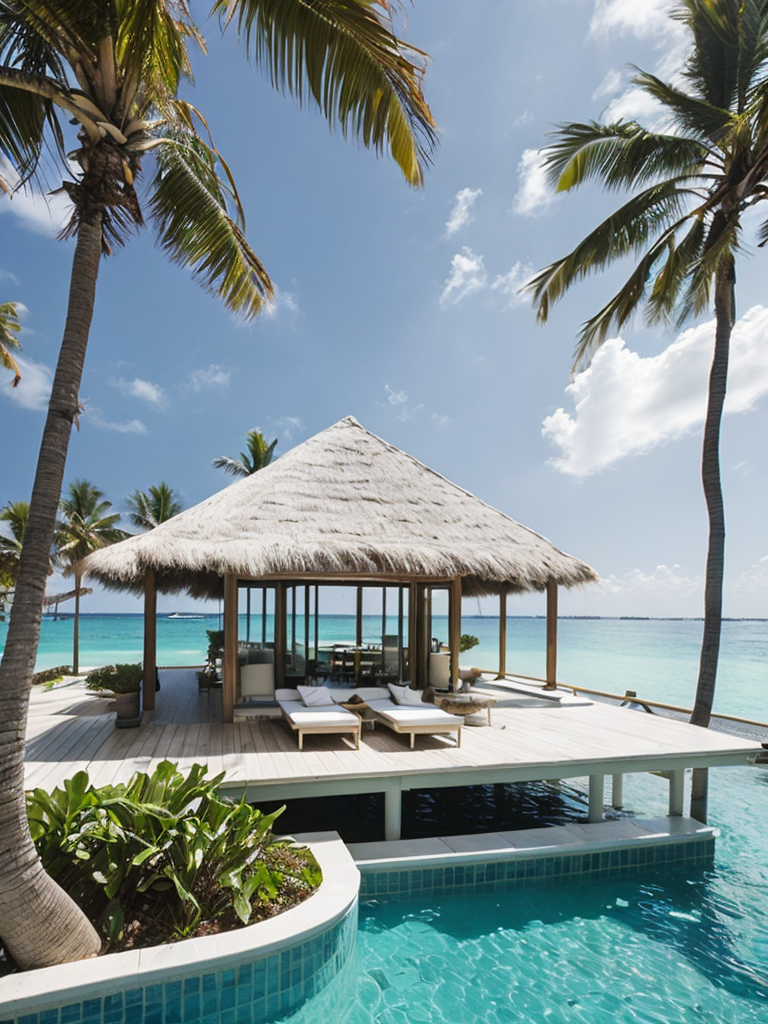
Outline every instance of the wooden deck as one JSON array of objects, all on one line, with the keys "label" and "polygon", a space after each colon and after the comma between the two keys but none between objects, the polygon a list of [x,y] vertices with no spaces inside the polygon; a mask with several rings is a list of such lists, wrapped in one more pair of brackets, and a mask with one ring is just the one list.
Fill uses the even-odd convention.
[{"label": "wooden deck", "polygon": [[464,727],[461,748],[447,737],[418,737],[415,750],[408,750],[408,740],[379,725],[373,732],[364,726],[360,751],[344,736],[307,736],[303,753],[298,750],[295,736],[280,717],[264,717],[222,725],[219,693],[198,693],[193,670],[164,672],[156,710],[145,714],[141,728],[116,730],[110,701],[89,694],[80,683],[46,693],[35,691],[30,708],[26,766],[26,786],[52,788],[83,768],[96,785],[127,781],[136,770],[149,771],[162,759],[174,760],[183,769],[198,761],[208,763],[211,774],[225,773],[224,785],[234,793],[265,800],[346,793],[385,792],[388,805],[387,837],[395,838],[399,828],[399,801],[402,790],[489,783],[591,777],[591,817],[602,816],[603,778],[630,772],[670,772],[670,813],[681,813],[683,771],[688,768],[747,764],[761,747],[752,742],[666,718],[599,703],[570,706],[542,705],[511,693],[494,707],[492,724]]}]

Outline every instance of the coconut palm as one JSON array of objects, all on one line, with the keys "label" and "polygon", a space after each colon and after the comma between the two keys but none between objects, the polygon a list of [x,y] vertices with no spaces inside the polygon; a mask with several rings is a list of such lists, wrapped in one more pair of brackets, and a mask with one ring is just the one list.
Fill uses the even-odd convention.
[{"label": "coconut palm", "polygon": [[6,602],[10,593],[14,589],[19,566],[24,535],[29,512],[29,503],[22,501],[17,502],[10,502],[0,510],[0,521],[7,524],[11,536],[0,534],[0,619],[4,619]]},{"label": "coconut palm", "polygon": [[179,513],[183,510],[183,506],[175,491],[164,482],[156,486],[150,486],[147,491],[136,490],[125,499],[129,509],[129,519],[133,525],[146,530],[151,530]]},{"label": "coconut palm", "polygon": [[16,336],[20,329],[17,307],[14,302],[0,304],[0,365],[14,374],[12,386],[16,387],[21,379],[21,375],[16,361],[11,353],[11,349],[16,349],[20,347],[19,342]]},{"label": "coconut palm", "polygon": [[[638,258],[634,270],[616,295],[580,329],[575,365],[586,365],[613,325],[619,330],[641,306],[649,324],[684,321],[707,312],[714,302],[715,338],[703,438],[702,479],[709,520],[703,640],[692,723],[708,726],[715,688],[721,629],[725,530],[719,459],[719,433],[726,390],[730,337],[735,318],[735,262],[742,245],[742,218],[747,209],[768,198],[768,0],[680,0],[673,13],[690,31],[691,46],[678,86],[638,70],[634,84],[658,102],[663,121],[658,129],[648,129],[635,122],[568,124],[559,127],[545,158],[558,191],[568,191],[592,179],[609,189],[631,191],[631,197],[566,256],[550,265],[529,282],[541,321],[546,321],[550,308],[572,284],[630,254]],[[760,244],[768,241],[768,220],[757,230]]]},{"label": "coconut palm", "polygon": [[248,476],[269,465],[273,458],[278,439],[268,444],[262,433],[258,430],[249,430],[246,436],[246,452],[241,452],[238,459],[225,456],[216,457],[212,461],[213,466],[235,476]]},{"label": "coconut palm", "polygon": [[[265,269],[245,240],[243,213],[232,177],[210,137],[207,122],[180,93],[192,80],[188,46],[205,44],[184,0],[0,0],[0,187],[9,191],[34,178],[44,153],[46,182],[58,157],[72,211],[65,235],[75,239],[67,316],[43,434],[14,601],[0,672],[0,807],[0,936],[17,963],[24,968],[88,956],[99,948],[96,933],[76,907],[43,872],[29,838],[23,792],[23,749],[30,682],[39,637],[43,594],[72,424],[80,413],[78,394],[92,319],[99,262],[143,225],[146,211],[167,258],[189,269],[205,289],[221,298],[228,309],[249,319],[256,316],[273,289]],[[224,31],[235,32],[256,64],[265,69],[275,86],[320,109],[330,124],[378,152],[387,148],[410,183],[420,184],[434,139],[434,124],[422,91],[424,55],[396,37],[387,0],[214,0],[213,9]],[[140,197],[137,187],[147,159],[152,161],[152,176]]]},{"label": "coconut palm", "polygon": [[116,526],[120,519],[120,513],[111,512],[112,504],[104,498],[103,492],[86,480],[77,480],[70,484],[68,496],[61,499],[60,506],[62,518],[57,529],[56,544],[56,561],[63,570],[65,576],[73,574],[75,582],[75,606],[73,628],[73,673],[79,673],[79,629],[80,597],[82,577],[79,564],[87,555],[94,551],[127,538],[129,534]]}]

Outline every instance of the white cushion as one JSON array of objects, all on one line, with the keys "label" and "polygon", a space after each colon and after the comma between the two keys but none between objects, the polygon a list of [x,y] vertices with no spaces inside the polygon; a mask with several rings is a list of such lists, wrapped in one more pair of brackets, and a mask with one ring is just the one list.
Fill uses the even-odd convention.
[{"label": "white cushion", "polygon": [[298,686],[297,689],[305,706],[309,707],[318,706],[332,706],[334,703],[333,698],[329,690],[325,687],[320,687]]},{"label": "white cushion", "polygon": [[422,692],[411,689],[409,686],[401,686],[391,683],[387,685],[392,698],[397,704],[409,706],[418,705],[423,705]]}]

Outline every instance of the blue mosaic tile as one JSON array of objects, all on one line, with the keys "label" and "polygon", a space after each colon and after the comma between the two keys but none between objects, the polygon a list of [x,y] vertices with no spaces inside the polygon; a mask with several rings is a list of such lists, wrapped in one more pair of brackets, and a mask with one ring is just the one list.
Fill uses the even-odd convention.
[{"label": "blue mosaic tile", "polygon": [[59,1012],[58,1008],[43,1010],[39,1015],[39,1024],[57,1024],[58,1020]]},{"label": "blue mosaic tile", "polygon": [[18,1024],[39,1024],[38,1013],[21,1016],[18,1019]]}]

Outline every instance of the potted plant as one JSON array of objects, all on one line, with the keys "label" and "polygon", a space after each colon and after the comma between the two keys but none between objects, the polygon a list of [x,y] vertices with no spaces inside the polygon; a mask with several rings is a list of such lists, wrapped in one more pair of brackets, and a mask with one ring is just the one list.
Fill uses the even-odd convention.
[{"label": "potted plant", "polygon": [[117,728],[126,728],[140,725],[141,720],[140,699],[140,691],[143,674],[141,662],[134,664],[118,664],[101,667],[88,673],[86,683],[88,689],[99,692],[111,692],[115,697],[117,712],[115,724]]}]

